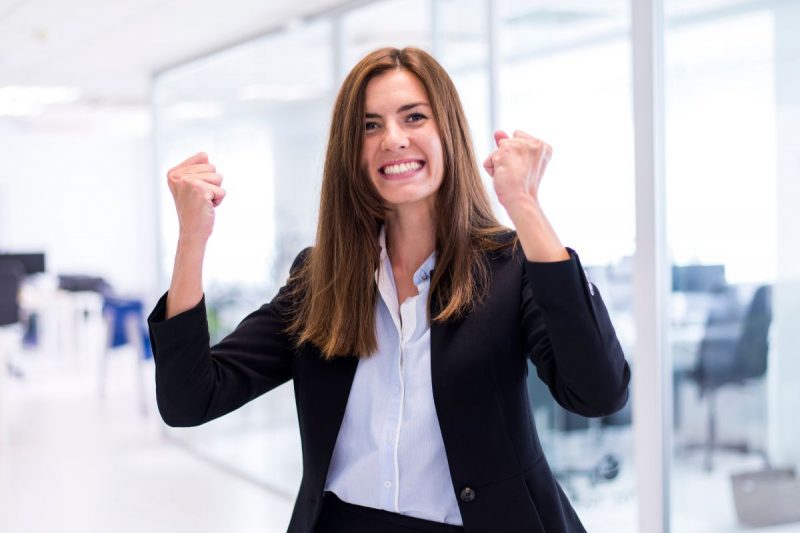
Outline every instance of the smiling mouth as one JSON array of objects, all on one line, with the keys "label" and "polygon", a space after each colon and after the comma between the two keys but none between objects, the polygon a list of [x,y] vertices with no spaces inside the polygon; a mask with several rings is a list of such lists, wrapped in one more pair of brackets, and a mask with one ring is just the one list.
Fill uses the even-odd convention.
[{"label": "smiling mouth", "polygon": [[387,165],[379,168],[379,173],[383,176],[390,179],[394,178],[405,177],[418,171],[424,167],[425,163],[422,161],[409,161],[400,163]]}]

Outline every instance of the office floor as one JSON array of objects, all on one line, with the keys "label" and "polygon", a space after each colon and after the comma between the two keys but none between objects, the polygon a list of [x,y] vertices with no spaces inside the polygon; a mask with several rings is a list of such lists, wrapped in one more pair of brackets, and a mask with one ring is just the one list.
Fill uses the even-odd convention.
[{"label": "office floor", "polygon": [[0,450],[0,531],[7,533],[83,532],[152,533],[282,532],[286,530],[293,502],[284,497],[276,497],[187,453],[164,438],[160,420],[154,410],[148,418],[140,416],[129,354],[119,353],[110,363],[108,391],[105,402],[98,399],[96,368],[72,357],[60,358],[41,355],[24,358],[25,380],[6,379],[8,447]]},{"label": "office floor", "polygon": [[[132,370],[134,358],[123,350],[110,360],[107,396],[103,401],[97,395],[97,366],[90,357],[33,353],[19,359],[26,375],[24,380],[6,379],[5,388],[8,446],[0,449],[0,530],[5,533],[84,532],[210,533],[222,531],[237,533],[285,531],[292,508],[291,498],[274,494],[231,474],[191,454],[166,436],[151,402],[149,416],[141,417]],[[673,480],[673,503],[684,511],[673,519],[674,533],[731,533],[749,530],[736,525],[727,471],[753,466],[734,456],[721,456],[716,474],[706,474],[690,461],[675,466]],[[592,533],[635,531],[635,479],[630,468],[623,470],[617,482],[595,488],[575,506]],[[759,533],[800,533],[800,524],[758,529]],[[148,397],[152,398],[152,379],[147,379]],[[232,437],[227,445],[233,450],[237,441]]]}]

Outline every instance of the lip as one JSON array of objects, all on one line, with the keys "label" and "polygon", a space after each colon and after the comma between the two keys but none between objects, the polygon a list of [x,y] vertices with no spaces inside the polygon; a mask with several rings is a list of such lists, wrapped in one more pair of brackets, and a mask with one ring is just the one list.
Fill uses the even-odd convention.
[{"label": "lip", "polygon": [[[383,179],[390,180],[396,180],[405,179],[423,170],[427,164],[423,159],[409,158],[396,160],[388,161],[380,165],[378,172]],[[384,173],[383,169],[388,166],[407,163],[412,163],[414,162],[418,163],[421,165],[418,169],[411,170],[398,174],[389,175]]]}]

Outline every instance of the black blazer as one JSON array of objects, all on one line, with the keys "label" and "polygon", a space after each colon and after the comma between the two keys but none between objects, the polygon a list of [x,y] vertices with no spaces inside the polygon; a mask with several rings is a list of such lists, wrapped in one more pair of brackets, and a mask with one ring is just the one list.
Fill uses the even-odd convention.
[{"label": "black blazer", "polygon": [[[585,531],[544,458],[531,412],[526,383],[528,357],[558,402],[568,410],[590,417],[608,415],[620,409],[627,402],[630,371],[599,293],[587,280],[576,253],[569,249],[571,259],[554,263],[528,263],[519,247],[489,254],[491,284],[486,301],[465,318],[431,326],[431,367],[433,395],[455,493],[466,533],[569,533]],[[324,485],[358,361],[354,356],[324,362],[317,348],[309,343],[296,350],[283,331],[290,304],[288,286],[284,286],[272,301],[246,317],[229,336],[210,349],[204,300],[192,309],[165,321],[165,294],[148,319],[155,355],[158,410],[170,426],[193,426],[217,418],[289,380],[293,379],[302,446],[303,476],[288,532],[312,533],[321,505]],[[304,260],[306,250],[294,261],[293,270]]]}]

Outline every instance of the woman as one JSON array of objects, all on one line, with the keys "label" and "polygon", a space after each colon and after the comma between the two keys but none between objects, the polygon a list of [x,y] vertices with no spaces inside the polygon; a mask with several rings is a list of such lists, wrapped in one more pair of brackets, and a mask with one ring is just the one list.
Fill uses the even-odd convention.
[{"label": "woman", "polygon": [[158,405],[164,421],[173,426],[195,426],[229,412],[286,381],[293,379],[303,448],[303,476],[289,532],[433,531],[502,532],[571,532],[585,531],[548,467],[532,420],[526,386],[528,357],[561,406],[585,416],[608,415],[626,403],[629,371],[601,297],[586,279],[576,253],[562,245],[540,208],[537,191],[552,148],[523,132],[495,133],[497,148],[483,164],[493,178],[495,192],[517,228],[514,234],[496,222],[480,179],[464,114],[451,79],[431,56],[416,48],[376,50],[360,61],[344,80],[335,104],[325,164],[316,245],[299,253],[288,281],[273,300],[247,317],[229,336],[210,349],[200,274],[205,247],[213,226],[214,210],[224,198],[220,175],[201,152],[167,173],[181,225],[172,284],[149,318],[155,354]]}]

